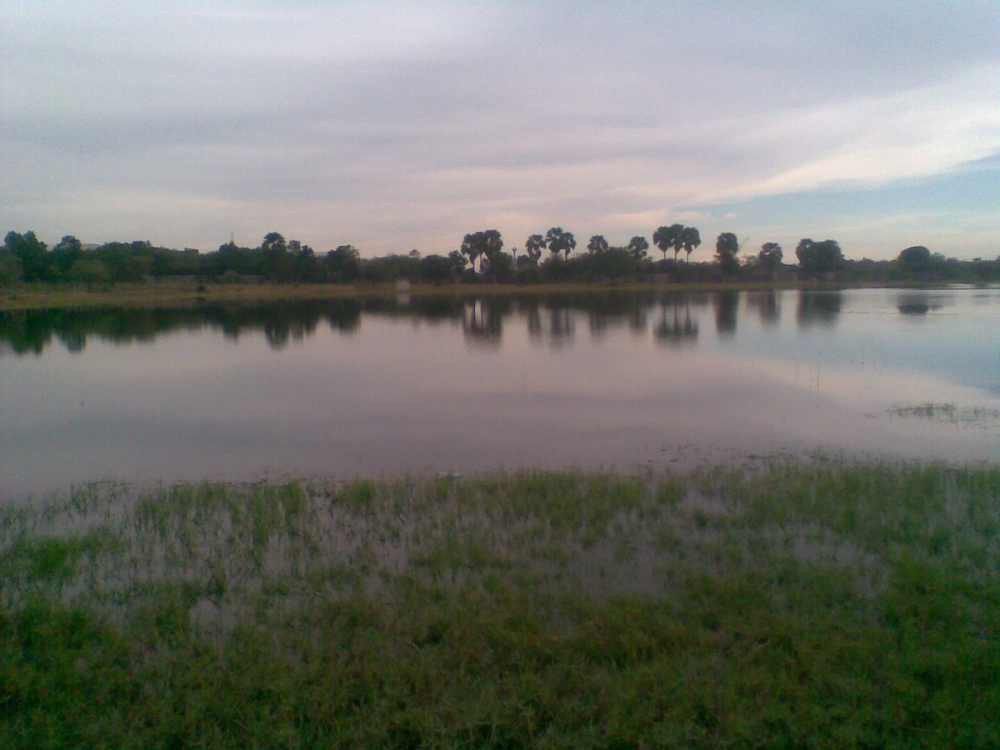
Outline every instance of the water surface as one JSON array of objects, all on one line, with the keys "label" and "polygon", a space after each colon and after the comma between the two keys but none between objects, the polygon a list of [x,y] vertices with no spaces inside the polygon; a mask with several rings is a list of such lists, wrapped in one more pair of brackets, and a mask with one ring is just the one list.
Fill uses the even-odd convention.
[{"label": "water surface", "polygon": [[1000,458],[1000,288],[923,291],[877,290],[615,294],[506,298],[402,298],[386,301],[333,301],[147,310],[71,310],[0,314],[0,497],[23,497],[105,477],[144,481],[211,478],[245,479],[288,474],[340,475],[447,471],[464,473],[493,468],[663,466],[777,451],[830,450],[894,456],[975,460]]}]

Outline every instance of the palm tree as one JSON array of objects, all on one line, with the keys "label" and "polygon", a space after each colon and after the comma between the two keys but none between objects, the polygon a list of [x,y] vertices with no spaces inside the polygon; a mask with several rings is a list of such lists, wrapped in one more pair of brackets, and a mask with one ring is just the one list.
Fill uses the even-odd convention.
[{"label": "palm tree", "polygon": [[546,246],[545,238],[540,234],[533,234],[525,241],[525,250],[527,254],[533,261],[537,262],[540,258],[543,250]]},{"label": "palm tree", "polygon": [[676,257],[681,247],[678,241],[680,236],[684,229],[683,225],[679,224],[675,224],[670,226],[661,226],[653,233],[653,243],[664,253],[664,265],[666,258],[666,254],[668,250],[673,249],[675,254],[675,266],[676,264]]},{"label": "palm tree", "polygon": [[475,258],[480,258],[480,271],[482,271],[483,257],[490,265],[500,253],[503,247],[503,242],[499,231],[493,229],[465,235],[461,249],[462,254],[467,255],[475,268]]},{"label": "palm tree", "polygon": [[462,255],[468,257],[472,270],[475,271],[476,267],[475,263],[482,251],[481,246],[477,243],[473,234],[467,234],[464,239],[460,251]]},{"label": "palm tree", "polygon": [[646,254],[649,247],[648,241],[643,236],[634,236],[630,241],[627,248],[637,260],[641,260]]},{"label": "palm tree", "polygon": [[606,239],[601,235],[596,235],[591,237],[587,247],[588,251],[592,254],[600,254],[605,252],[609,249],[609,245]]},{"label": "palm tree", "polygon": [[700,233],[695,227],[685,227],[681,233],[680,240],[687,257],[687,263],[690,264],[690,253],[701,244]]},{"label": "palm tree", "polygon": [[576,246],[575,236],[569,232],[564,232],[561,227],[554,227],[549,229],[545,238],[549,251],[558,256],[559,252],[565,252],[566,259],[571,252]]},{"label": "palm tree", "polygon": [[577,243],[573,234],[569,232],[565,232],[562,239],[562,244],[565,254],[567,260],[571,251],[575,249]]}]

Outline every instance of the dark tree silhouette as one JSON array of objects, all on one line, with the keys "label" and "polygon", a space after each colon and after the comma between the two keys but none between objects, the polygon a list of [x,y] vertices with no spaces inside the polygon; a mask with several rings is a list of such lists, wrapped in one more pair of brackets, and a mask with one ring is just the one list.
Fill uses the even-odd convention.
[{"label": "dark tree silhouette", "polygon": [[675,265],[677,254],[683,245],[680,242],[680,236],[684,229],[683,225],[678,224],[667,226],[661,226],[653,234],[653,243],[663,252],[665,265],[667,250],[674,250],[675,258]]},{"label": "dark tree silhouette", "polygon": [[636,260],[640,260],[645,257],[649,248],[649,243],[643,236],[634,236],[629,242],[627,249],[634,256]]},{"label": "dark tree silhouette", "polygon": [[921,270],[930,264],[932,256],[930,250],[924,246],[912,246],[901,251],[897,259],[900,266],[909,270]]},{"label": "dark tree silhouette", "polygon": [[468,256],[474,270],[476,258],[480,258],[480,268],[482,271],[483,259],[488,263],[496,259],[497,255],[502,251],[503,243],[499,230],[492,229],[465,235],[461,249],[462,254]]},{"label": "dark tree silhouette", "polygon": [[566,232],[560,227],[554,227],[549,229],[545,239],[549,250],[556,256],[562,251],[567,259],[570,253],[576,246],[576,241],[574,236],[571,232]]},{"label": "dark tree silhouette", "polygon": [[529,258],[537,263],[541,256],[543,251],[546,247],[545,238],[540,234],[533,234],[525,241],[525,250]]},{"label": "dark tree silhouette", "polygon": [[737,255],[739,251],[739,242],[737,236],[733,233],[727,232],[719,235],[716,244],[716,260],[724,274],[729,275],[734,275],[737,273],[739,266]]},{"label": "dark tree silhouette", "polygon": [[679,237],[679,241],[686,253],[686,260],[690,264],[690,255],[701,243],[700,233],[695,227],[684,227],[681,232]]},{"label": "dark tree silhouette", "polygon": [[330,281],[351,283],[359,279],[361,266],[360,254],[357,248],[349,244],[339,246],[335,249],[328,252],[323,261]]},{"label": "dark tree silhouette", "polygon": [[763,244],[761,250],[758,255],[758,263],[761,269],[773,273],[779,270],[782,264],[783,254],[780,244],[773,242],[768,242]]},{"label": "dark tree silhouette", "polygon": [[606,239],[601,235],[595,235],[590,238],[587,248],[591,254],[599,254],[607,252],[609,248],[609,245]]},{"label": "dark tree silhouette", "polygon": [[17,259],[24,282],[47,280],[47,245],[38,239],[33,231],[27,231],[23,235],[11,230],[5,237],[4,244],[4,251]]},{"label": "dark tree silhouette", "polygon": [[800,241],[796,250],[796,255],[803,273],[807,275],[818,276],[837,272],[843,267],[844,261],[841,249],[836,241],[827,239],[821,242],[815,242],[811,239],[805,238]]}]

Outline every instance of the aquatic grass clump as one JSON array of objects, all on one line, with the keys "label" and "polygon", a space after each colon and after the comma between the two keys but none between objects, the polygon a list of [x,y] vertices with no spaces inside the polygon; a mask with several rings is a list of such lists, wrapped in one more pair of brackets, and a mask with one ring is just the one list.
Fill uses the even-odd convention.
[{"label": "aquatic grass clump", "polygon": [[992,747],[1000,740],[1000,545],[1000,465],[862,461],[819,455],[809,460],[777,456],[737,465],[703,467],[689,473],[527,472],[458,477],[184,484],[139,488],[111,482],[75,488],[69,497],[0,512],[0,734],[10,747],[183,745],[197,742],[214,746],[456,747],[765,746]]},{"label": "aquatic grass clump", "polygon": [[1000,423],[1000,410],[981,406],[959,406],[953,403],[935,403],[930,402],[916,405],[896,405],[885,412],[891,418],[922,419],[954,424],[960,424],[987,429]]}]

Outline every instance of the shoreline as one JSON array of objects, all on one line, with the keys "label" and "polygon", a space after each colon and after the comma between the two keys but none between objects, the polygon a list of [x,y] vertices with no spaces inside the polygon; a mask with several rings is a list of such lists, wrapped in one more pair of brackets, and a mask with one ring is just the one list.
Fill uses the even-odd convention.
[{"label": "shoreline", "polygon": [[552,294],[574,294],[660,292],[826,290],[877,288],[896,289],[917,288],[921,289],[949,287],[946,283],[898,282],[894,283],[791,281],[757,282],[737,281],[733,282],[581,283],[577,282],[522,285],[506,284],[411,284],[405,289],[398,289],[395,284],[368,285],[302,284],[223,284],[192,282],[121,284],[105,290],[95,291],[63,285],[38,285],[4,290],[0,295],[0,312],[68,308],[191,306],[207,303],[240,303],[315,300],[390,298],[400,295],[419,296],[532,296]]}]

